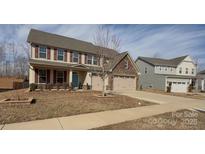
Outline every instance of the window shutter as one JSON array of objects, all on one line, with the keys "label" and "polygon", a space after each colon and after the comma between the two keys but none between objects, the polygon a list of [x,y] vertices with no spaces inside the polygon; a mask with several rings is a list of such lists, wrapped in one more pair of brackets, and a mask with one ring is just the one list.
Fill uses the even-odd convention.
[{"label": "window shutter", "polygon": [[72,56],[72,50],[70,53],[70,62],[72,62],[72,58],[73,54]]},{"label": "window shutter", "polygon": [[50,59],[50,48],[47,48],[47,59]]},{"label": "window shutter", "polygon": [[38,69],[35,69],[35,83],[38,83]]},{"label": "window shutter", "polygon": [[87,64],[87,54],[85,54],[85,64]]},{"label": "window shutter", "polygon": [[55,85],[56,81],[56,70],[54,70],[53,73],[53,82]]},{"label": "window shutter", "polygon": [[57,60],[57,49],[54,49],[54,60]]},{"label": "window shutter", "polygon": [[47,70],[47,83],[50,83],[50,70]]},{"label": "window shutter", "polygon": [[66,84],[67,80],[67,71],[64,71],[64,81]]},{"label": "window shutter", "polygon": [[64,53],[64,61],[67,62],[67,50],[65,50]]},{"label": "window shutter", "polygon": [[79,53],[79,64],[81,64],[82,63],[81,58],[81,53]]},{"label": "window shutter", "polygon": [[35,46],[35,58],[38,58],[38,50],[39,50],[38,46]]}]

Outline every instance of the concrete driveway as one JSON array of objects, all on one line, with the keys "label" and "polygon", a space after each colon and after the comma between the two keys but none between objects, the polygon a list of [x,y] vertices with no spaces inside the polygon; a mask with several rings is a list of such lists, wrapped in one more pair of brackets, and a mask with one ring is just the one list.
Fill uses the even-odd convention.
[{"label": "concrete driveway", "polygon": [[153,93],[149,92],[141,91],[120,91],[115,93],[123,95],[125,95],[135,98],[141,99],[143,100],[152,102],[160,104],[175,103],[192,103],[201,104],[203,107],[205,104],[205,100],[201,100],[197,99],[188,98],[176,96],[166,95]]}]

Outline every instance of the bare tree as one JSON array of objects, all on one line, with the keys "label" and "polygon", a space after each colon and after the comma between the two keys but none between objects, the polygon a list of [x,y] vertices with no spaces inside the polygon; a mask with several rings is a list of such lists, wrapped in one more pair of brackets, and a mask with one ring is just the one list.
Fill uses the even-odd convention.
[{"label": "bare tree", "polygon": [[28,65],[27,64],[28,62],[25,56],[21,55],[18,55],[17,58],[17,67],[16,65],[17,70],[16,73],[17,73],[19,77],[24,78],[28,71]]},{"label": "bare tree", "polygon": [[102,66],[102,71],[98,74],[101,76],[103,83],[102,97],[103,96],[105,96],[105,80],[107,76],[107,73],[105,69],[107,63],[106,56],[105,51],[106,53],[107,48],[113,49],[117,51],[120,51],[120,46],[121,42],[119,38],[115,35],[111,33],[109,29],[103,26],[99,26],[94,36],[94,43],[98,48],[98,60],[100,63],[101,68]]},{"label": "bare tree", "polygon": [[0,45],[0,76],[3,76],[4,64],[6,57],[6,55],[4,45],[2,42]]}]

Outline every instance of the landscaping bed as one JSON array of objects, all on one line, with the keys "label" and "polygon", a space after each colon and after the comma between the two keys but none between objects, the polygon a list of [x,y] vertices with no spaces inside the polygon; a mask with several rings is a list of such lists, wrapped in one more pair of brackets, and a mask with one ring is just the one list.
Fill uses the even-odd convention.
[{"label": "landscaping bed", "polygon": [[21,90],[16,90],[5,92],[0,93],[0,100],[5,99],[9,99],[21,97],[22,98],[28,98],[32,97],[36,100],[34,104],[17,104],[19,105],[13,104],[0,104],[0,124],[12,123],[19,122],[35,120],[51,118],[68,116],[86,113],[96,112],[109,110],[113,110],[127,108],[137,107],[149,105],[154,105],[154,103],[151,103],[126,96],[120,95],[115,95],[112,97],[105,98],[98,97],[96,96],[101,94],[101,92],[93,91],[89,91],[73,92],[64,90],[60,91],[39,91],[29,92],[25,89]]},{"label": "landscaping bed", "polygon": [[198,130],[205,129],[205,112],[201,112],[186,110],[182,110],[175,112],[171,112],[158,115],[150,117],[129,121],[111,125],[98,128],[94,128],[100,130]]}]

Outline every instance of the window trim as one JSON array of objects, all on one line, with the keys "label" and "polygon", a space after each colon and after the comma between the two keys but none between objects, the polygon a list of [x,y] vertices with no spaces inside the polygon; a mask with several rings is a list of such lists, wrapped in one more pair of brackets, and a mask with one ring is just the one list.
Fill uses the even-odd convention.
[{"label": "window trim", "polygon": [[[95,55],[93,55],[93,65],[98,65],[98,63],[97,56]],[[94,63],[96,60],[96,64]]]},{"label": "window trim", "polygon": [[180,67],[179,70],[179,74],[182,74],[182,67]]},{"label": "window trim", "polygon": [[[39,46],[38,50],[39,52],[38,51],[38,56],[41,60],[42,59],[47,59],[47,47],[45,46]],[[44,57],[40,57],[41,53],[41,49],[40,51],[41,48],[45,48],[45,56],[46,54],[45,58]]]},{"label": "window trim", "polygon": [[186,68],[185,73],[186,74],[188,74],[188,68]]},{"label": "window trim", "polygon": [[[87,53],[87,57],[86,64],[91,65],[98,65],[97,55],[96,57],[96,55],[88,54]],[[88,63],[88,61],[90,61],[91,59],[91,63]],[[97,64],[94,63],[95,61],[96,63]],[[90,59],[89,60],[89,58],[90,58]]]},{"label": "window trim", "polygon": [[192,74],[194,74],[195,69],[193,67],[192,70]]},{"label": "window trim", "polygon": [[[93,63],[93,55],[88,54],[87,57],[87,64],[92,65]],[[91,61],[91,63],[88,62]],[[91,58],[91,59],[90,60],[90,58]]]},{"label": "window trim", "polygon": [[[42,84],[46,84],[47,82],[47,70],[45,69],[39,69],[38,72],[38,83]],[[46,78],[45,82],[40,82],[40,71],[45,71],[45,80]]]},{"label": "window trim", "polygon": [[[79,53],[77,51],[73,51],[72,54],[72,62],[75,63],[79,63]],[[76,58],[78,58],[78,61],[76,62],[73,60]],[[76,52],[78,56],[75,57],[74,55],[75,55]]]},{"label": "window trim", "polygon": [[[58,48],[57,51],[57,60],[60,61],[64,61],[65,58],[64,55],[65,50],[64,49]],[[62,52],[63,59],[61,59],[63,60],[59,59],[59,50],[63,51]]]}]

